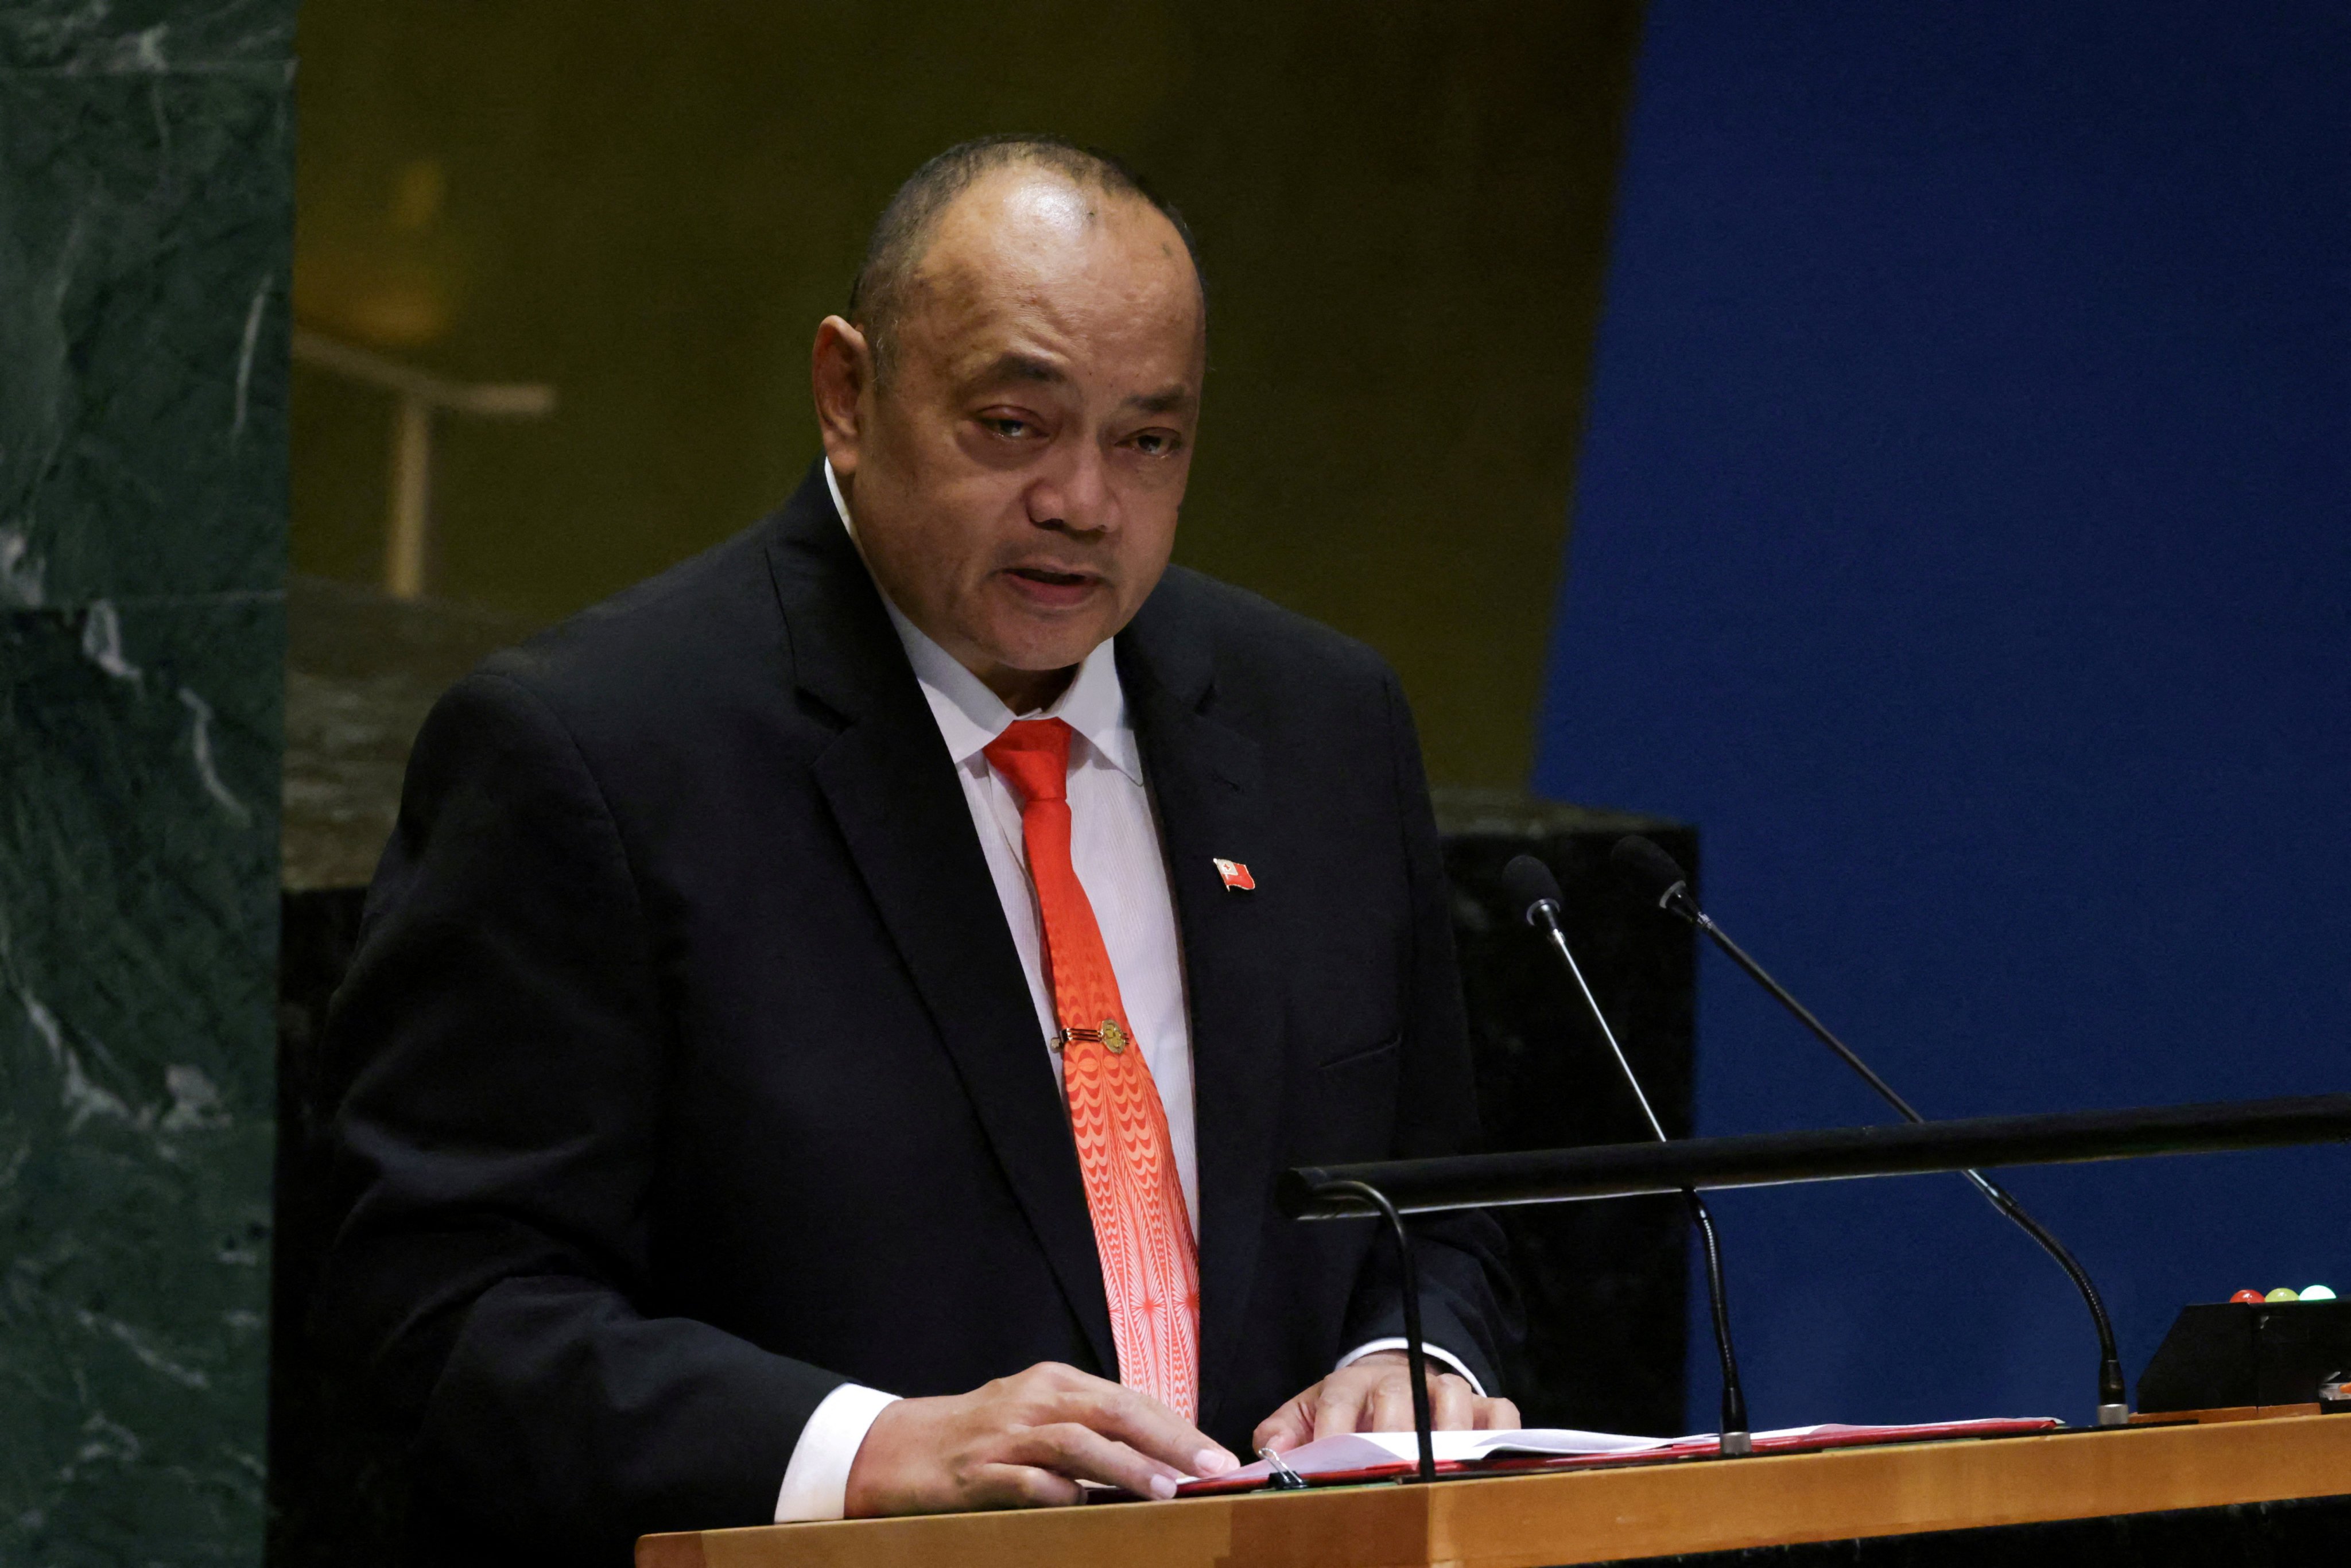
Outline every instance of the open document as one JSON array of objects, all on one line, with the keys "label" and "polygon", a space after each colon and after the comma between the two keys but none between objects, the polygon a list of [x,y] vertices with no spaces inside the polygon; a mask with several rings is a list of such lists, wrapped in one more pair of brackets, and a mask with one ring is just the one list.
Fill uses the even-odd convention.
[{"label": "open document", "polygon": [[[1719,1438],[1711,1433],[1667,1438],[1552,1428],[1527,1428],[1493,1431],[1442,1431],[1433,1434],[1434,1458],[1440,1469],[1455,1474],[1562,1466],[1704,1458],[1716,1452]],[[2051,1431],[2063,1425],[2052,1417],[1986,1419],[1906,1426],[1820,1425],[1755,1433],[1752,1440],[1757,1454],[1896,1442],[2008,1436]],[[1407,1473],[1416,1466],[1417,1446],[1413,1432],[1351,1433],[1302,1445],[1280,1455],[1286,1469],[1314,1485],[1380,1480]],[[1262,1459],[1224,1476],[1185,1483],[1180,1495],[1200,1495],[1262,1488],[1271,1480],[1271,1468]]]}]

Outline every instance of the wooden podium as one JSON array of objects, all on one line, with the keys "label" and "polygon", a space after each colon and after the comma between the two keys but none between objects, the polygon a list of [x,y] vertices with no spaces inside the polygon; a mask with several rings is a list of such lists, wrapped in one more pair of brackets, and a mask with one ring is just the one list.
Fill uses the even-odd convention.
[{"label": "wooden podium", "polygon": [[1122,1568],[1212,1568],[1243,1563],[1269,1568],[1524,1568],[2351,1494],[2351,1416],[2311,1416],[2200,1425],[2158,1426],[1443,1481],[1053,1510],[793,1525],[644,1537],[637,1547],[638,1568],[1041,1568],[1115,1563]]}]

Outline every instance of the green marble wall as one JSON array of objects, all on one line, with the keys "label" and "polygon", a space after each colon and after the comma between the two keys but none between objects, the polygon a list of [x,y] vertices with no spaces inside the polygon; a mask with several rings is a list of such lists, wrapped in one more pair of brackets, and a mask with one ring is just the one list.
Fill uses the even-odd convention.
[{"label": "green marble wall", "polygon": [[263,1540],[277,806],[284,630],[286,305],[290,228],[292,0],[0,0],[0,1564],[257,1563]]}]

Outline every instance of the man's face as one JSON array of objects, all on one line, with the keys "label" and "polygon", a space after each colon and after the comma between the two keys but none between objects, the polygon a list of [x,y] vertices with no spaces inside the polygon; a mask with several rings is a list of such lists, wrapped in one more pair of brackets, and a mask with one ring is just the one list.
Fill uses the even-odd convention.
[{"label": "man's face", "polygon": [[[855,329],[829,319],[817,342],[817,390],[828,455],[845,485],[860,545],[882,586],[908,618],[1016,707],[1055,694],[1054,677],[1125,626],[1156,583],[1169,559],[1188,472],[1206,355],[1201,294],[1180,235],[1147,203],[1074,187],[1052,174],[1017,166],[982,178],[942,216],[901,314],[880,385]],[[839,381],[854,375],[854,408]]]}]

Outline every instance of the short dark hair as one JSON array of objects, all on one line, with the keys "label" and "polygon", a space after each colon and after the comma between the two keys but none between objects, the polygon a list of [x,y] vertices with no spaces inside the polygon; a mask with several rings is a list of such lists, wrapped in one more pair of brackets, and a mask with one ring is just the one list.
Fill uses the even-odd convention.
[{"label": "short dark hair", "polygon": [[1039,166],[1085,188],[1144,202],[1169,221],[1182,239],[1205,299],[1206,284],[1193,233],[1178,209],[1117,157],[1050,133],[996,134],[959,143],[929,159],[899,187],[875,223],[850,295],[846,315],[872,345],[878,377],[889,356],[889,346],[911,282],[941,214],[984,174],[1017,165]]}]

